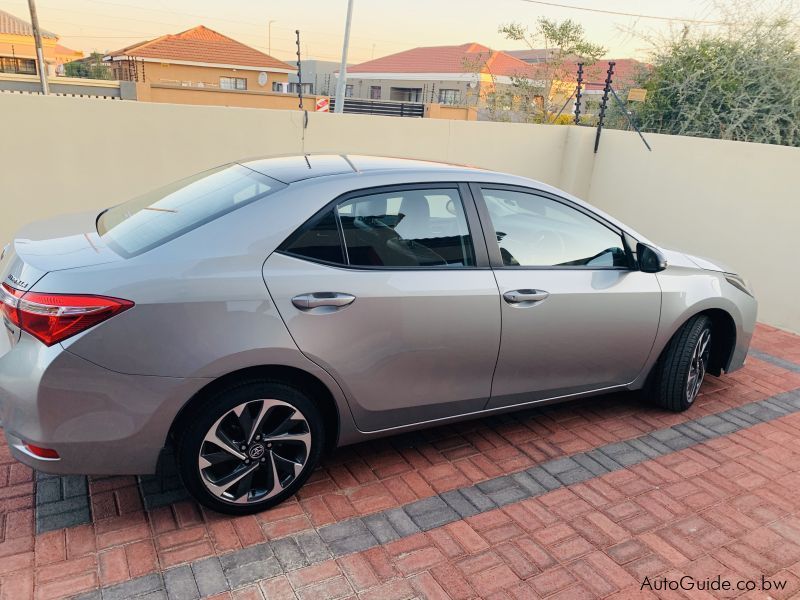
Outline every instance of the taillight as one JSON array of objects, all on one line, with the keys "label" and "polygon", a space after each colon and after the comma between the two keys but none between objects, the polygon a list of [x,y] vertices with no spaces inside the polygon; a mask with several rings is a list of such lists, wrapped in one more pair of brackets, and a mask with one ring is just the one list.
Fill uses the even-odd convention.
[{"label": "taillight", "polygon": [[50,346],[91,327],[133,306],[133,302],[122,299],[91,295],[63,294],[52,294],[36,292],[24,292],[2,283],[0,295],[0,307],[4,316],[13,324]]}]

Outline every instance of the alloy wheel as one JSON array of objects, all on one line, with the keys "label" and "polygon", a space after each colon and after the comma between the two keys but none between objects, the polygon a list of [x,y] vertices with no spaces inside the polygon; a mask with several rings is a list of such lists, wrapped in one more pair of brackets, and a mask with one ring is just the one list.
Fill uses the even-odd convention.
[{"label": "alloy wheel", "polygon": [[710,350],[711,331],[708,329],[704,329],[701,334],[693,351],[690,363],[686,386],[686,399],[690,405],[696,398],[699,392],[706,372]]},{"label": "alloy wheel", "polygon": [[213,424],[202,440],[198,457],[198,466],[203,484],[215,496],[223,501],[234,504],[246,504],[260,502],[273,497],[288,487],[303,471],[311,451],[311,434],[309,425],[304,415],[294,405],[275,399],[257,399],[240,404],[228,411]]}]

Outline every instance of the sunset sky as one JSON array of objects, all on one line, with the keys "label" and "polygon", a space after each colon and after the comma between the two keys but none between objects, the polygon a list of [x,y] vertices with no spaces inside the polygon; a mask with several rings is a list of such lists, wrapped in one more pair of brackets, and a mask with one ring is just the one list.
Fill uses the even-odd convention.
[{"label": "sunset sky", "polygon": [[[174,33],[202,24],[263,51],[267,50],[267,24],[272,19],[272,54],[281,59],[294,60],[294,29],[301,29],[304,58],[340,60],[347,0],[221,0],[36,0],[41,26],[60,35],[62,44],[88,52],[111,50],[168,33]],[[571,18],[583,24],[590,40],[607,47],[609,57],[645,57],[649,47],[646,38],[681,30],[681,22],[614,15],[531,3],[524,0],[355,0],[349,62],[356,63],[417,46],[479,42],[498,49],[525,48],[523,44],[506,41],[497,31],[499,25],[513,21],[531,24],[540,16],[558,19]],[[709,21],[724,20],[724,10],[711,0],[603,0],[552,0],[559,4],[610,11]],[[0,8],[29,21],[27,0],[0,0]],[[762,0],[757,3],[766,8],[782,0]],[[710,25],[696,24],[692,27],[706,27]]]}]

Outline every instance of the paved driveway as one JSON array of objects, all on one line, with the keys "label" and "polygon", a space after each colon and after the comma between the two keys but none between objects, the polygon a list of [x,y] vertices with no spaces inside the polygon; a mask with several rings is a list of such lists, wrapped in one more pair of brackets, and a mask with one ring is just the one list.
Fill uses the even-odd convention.
[{"label": "paved driveway", "polygon": [[[0,599],[69,597],[104,598],[342,598],[558,598],[746,595],[778,598],[800,594],[800,407],[800,337],[760,325],[746,368],[728,377],[708,379],[693,409],[681,415],[666,413],[626,395],[614,395],[458,424],[342,449],[325,462],[296,498],[257,516],[227,518],[202,509],[188,499],[168,466],[160,477],[53,477],[35,474],[10,458],[6,446],[0,444]],[[752,591],[652,591],[665,580],[700,585],[717,577],[733,586],[758,586]]]}]

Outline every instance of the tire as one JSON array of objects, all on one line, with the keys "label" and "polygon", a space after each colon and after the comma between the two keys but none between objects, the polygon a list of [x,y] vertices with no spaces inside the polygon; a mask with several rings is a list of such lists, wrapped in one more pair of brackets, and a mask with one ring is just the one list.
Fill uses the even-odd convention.
[{"label": "tire", "polygon": [[218,512],[234,515],[253,514],[277,505],[297,491],[311,475],[325,446],[325,432],[320,411],[308,395],[301,390],[281,382],[263,379],[248,379],[217,390],[198,404],[176,437],[176,454],[179,473],[187,489],[199,503]]},{"label": "tire", "polygon": [[711,319],[704,315],[697,315],[689,320],[676,332],[663,352],[654,370],[650,391],[657,405],[665,409],[676,412],[685,411],[693,404],[708,367],[708,360],[713,339]]}]

